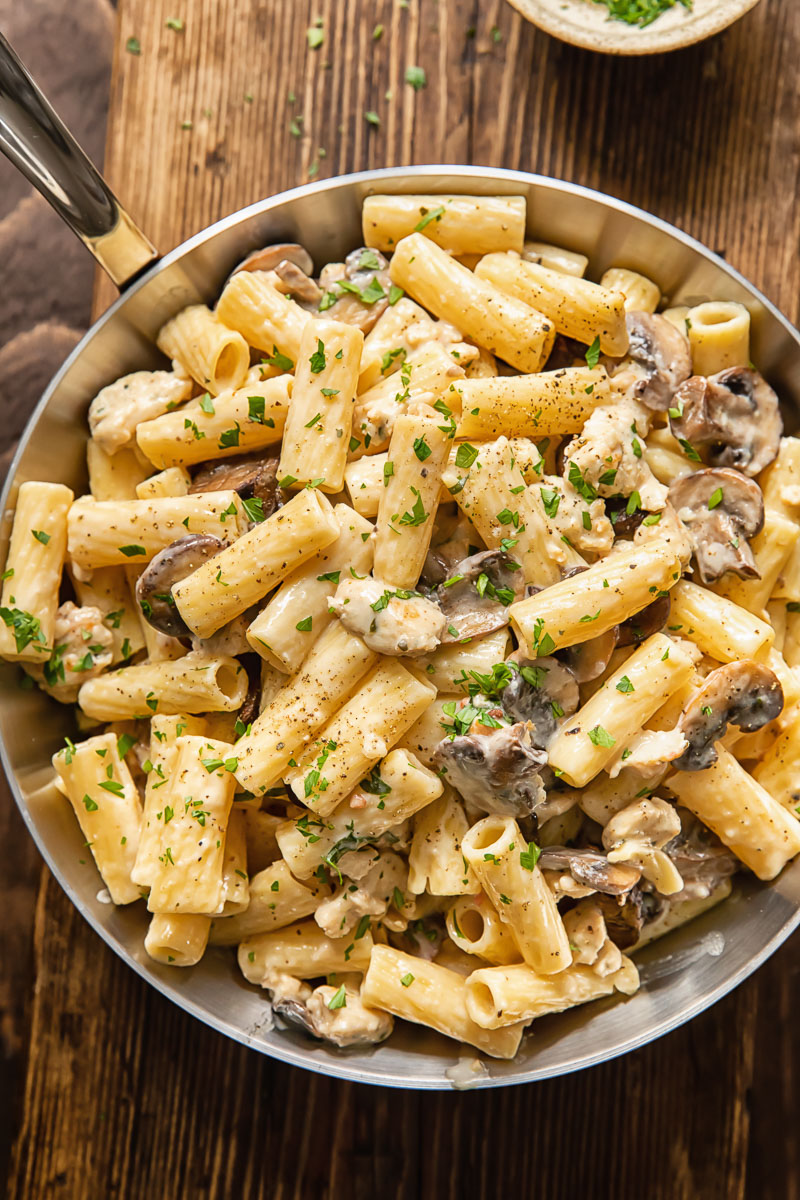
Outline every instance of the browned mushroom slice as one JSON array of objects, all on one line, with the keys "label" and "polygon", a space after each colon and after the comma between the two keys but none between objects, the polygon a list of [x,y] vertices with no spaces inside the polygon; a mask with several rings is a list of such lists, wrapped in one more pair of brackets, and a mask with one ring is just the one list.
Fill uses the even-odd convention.
[{"label": "browned mushroom slice", "polygon": [[172,587],[190,574],[206,561],[221,551],[226,543],[208,534],[190,534],[175,541],[158,553],[139,577],[136,586],[136,597],[142,612],[150,625],[167,636],[180,637],[188,636],[190,632],[177,609],[172,593]]},{"label": "browned mushroom slice", "polygon": [[627,497],[620,495],[610,497],[604,500],[606,513],[613,527],[615,537],[629,537],[633,535],[648,515],[647,511],[638,506],[628,511],[629,502]]},{"label": "browned mushroom slice", "polygon": [[263,450],[199,464],[189,488],[190,493],[225,490],[234,490],[244,499],[255,498],[261,500],[264,516],[270,516],[282,503],[282,493],[277,483],[278,455],[268,455]]},{"label": "browned mushroom slice", "polygon": [[510,555],[500,550],[486,550],[473,555],[455,564],[448,579],[444,580],[436,590],[436,597],[447,622],[446,630],[440,641],[445,644],[483,635],[508,624],[508,606],[517,598],[517,592],[523,585],[522,573]]},{"label": "browned mushroom slice", "polygon": [[642,371],[642,375],[632,387],[633,395],[650,409],[657,411],[667,411],[677,388],[691,375],[691,360],[687,338],[663,316],[637,311],[626,314],[626,322],[629,338],[628,357],[634,361]]},{"label": "browned mushroom slice", "polygon": [[248,690],[243,703],[237,715],[238,721],[246,727],[250,725],[259,715],[261,692],[261,672],[262,660],[258,655],[247,653],[240,656],[240,663],[245,668],[248,679]]},{"label": "browned mushroom slice", "polygon": [[242,271],[274,271],[281,281],[283,290],[308,307],[316,308],[322,296],[322,291],[312,277],[314,268],[313,260],[304,247],[296,243],[277,243],[253,252],[235,268],[233,274]]},{"label": "browned mushroom slice", "polygon": [[596,897],[596,902],[602,911],[608,935],[617,947],[622,950],[628,949],[637,942],[645,919],[644,895],[637,884],[623,896],[600,894]]},{"label": "browned mushroom slice", "polygon": [[681,832],[664,847],[664,851],[672,861],[684,881],[684,889],[675,896],[675,900],[704,899],[714,891],[722,881],[736,873],[741,865],[734,854],[721,842],[717,836],[686,809],[678,807],[678,811],[681,821]]},{"label": "browned mushroom slice", "polygon": [[579,691],[577,681],[568,667],[553,657],[545,657],[534,660],[521,659],[512,678],[502,691],[501,696],[502,707],[511,720],[531,723],[531,738],[533,745],[542,750],[546,749],[558,726],[559,718],[572,715],[577,709],[579,702]]},{"label": "browned mushroom slice", "polygon": [[604,672],[617,645],[617,629],[613,628],[605,633],[573,646],[558,651],[558,657],[570,670],[578,683],[585,683],[597,678]]},{"label": "browned mushroom slice", "polygon": [[744,367],[733,367],[707,378],[694,376],[684,382],[676,392],[670,412],[670,426],[673,434],[689,452],[696,446],[709,446],[708,460],[711,466],[736,468],[752,478],[758,475],[777,456],[783,425],[776,393],[756,370]]},{"label": "browned mushroom slice", "polygon": [[372,248],[360,247],[349,254],[343,264],[329,264],[320,275],[320,285],[323,289],[323,296],[319,306],[320,311],[327,311],[333,319],[354,325],[365,334],[369,332],[387,307],[392,283],[389,274],[387,261],[382,254]]},{"label": "browned mushroom slice", "polygon": [[712,766],[718,758],[714,743],[723,737],[729,724],[734,724],[744,732],[755,732],[780,714],[784,704],[783,690],[777,677],[771,669],[753,660],[739,660],[711,671],[679,719],[678,727],[687,739],[688,747],[672,766],[682,771],[700,771]]},{"label": "browned mushroom slice", "polygon": [[283,263],[292,263],[306,276],[313,275],[314,266],[312,258],[302,245],[295,243],[275,243],[252,252],[235,268],[233,274],[242,271],[266,271],[275,270]]},{"label": "browned mushroom slice", "polygon": [[532,812],[546,798],[538,769],[546,762],[546,755],[533,746],[528,728],[522,723],[508,727],[503,726],[484,733],[470,733],[440,742],[433,755],[437,766],[446,769],[446,780],[455,787],[464,799],[482,812],[522,817]]},{"label": "browned mushroom slice", "polygon": [[764,522],[764,502],[760,487],[738,471],[725,468],[700,470],[676,480],[670,487],[669,499],[691,538],[699,576],[704,584],[712,583],[729,571],[743,578],[758,578],[759,574],[748,540],[762,529]]},{"label": "browned mushroom slice", "polygon": [[540,869],[568,872],[577,883],[608,895],[619,896],[626,894],[638,883],[641,875],[641,868],[625,863],[610,863],[605,855],[595,849],[551,846],[543,849],[538,862]]},{"label": "browned mushroom slice", "polygon": [[670,594],[666,594],[659,597],[644,609],[620,624],[616,629],[616,646],[622,646],[633,645],[645,640],[653,634],[662,629],[669,619],[671,604]]}]

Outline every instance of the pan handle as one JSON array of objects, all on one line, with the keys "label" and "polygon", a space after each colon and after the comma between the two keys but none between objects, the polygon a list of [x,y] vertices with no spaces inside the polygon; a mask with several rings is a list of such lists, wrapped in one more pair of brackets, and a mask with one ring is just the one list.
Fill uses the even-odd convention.
[{"label": "pan handle", "polygon": [[122,289],[159,257],[155,248],[123,208],[98,171],[60,120],[4,37],[0,33],[0,149],[38,190],[85,244],[116,285]]}]

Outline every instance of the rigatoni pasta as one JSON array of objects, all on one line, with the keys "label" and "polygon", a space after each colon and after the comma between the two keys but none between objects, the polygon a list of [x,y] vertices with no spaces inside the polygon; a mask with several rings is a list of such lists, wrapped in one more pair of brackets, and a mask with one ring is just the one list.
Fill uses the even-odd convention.
[{"label": "rigatoni pasta", "polygon": [[290,242],[255,251],[227,280],[215,310],[197,303],[169,318],[158,336],[174,370],[133,372],[101,389],[89,406],[88,495],[32,480],[19,487],[0,607],[0,654],[58,701],[75,705],[76,733],[52,759],[57,789],[67,797],[99,871],[98,897],[137,907],[145,953],[164,967],[191,967],[234,946],[244,982],[267,992],[276,1012],[333,1046],[375,1043],[390,1035],[394,1017],[422,1024],[498,1058],[513,1058],[531,1021],[601,997],[620,1004],[640,983],[626,951],[644,945],[725,899],[739,870],[772,880],[800,851],[798,728],[800,684],[800,440],[783,437],[777,395],[751,362],[749,313],[721,297],[689,309],[660,294],[665,281],[613,264],[596,283],[581,252],[529,239],[524,198],[445,195],[368,196],[362,209],[366,245],[324,265]]}]

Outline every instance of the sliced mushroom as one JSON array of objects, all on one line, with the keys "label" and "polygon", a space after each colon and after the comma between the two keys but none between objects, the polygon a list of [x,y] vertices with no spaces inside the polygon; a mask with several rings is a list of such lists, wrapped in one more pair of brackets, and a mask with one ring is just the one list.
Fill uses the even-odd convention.
[{"label": "sliced mushroom", "polygon": [[680,415],[670,417],[670,427],[674,436],[691,447],[709,446],[708,460],[711,466],[735,468],[754,478],[777,456],[783,425],[776,393],[758,372],[751,368],[733,367],[708,377],[694,376],[684,382],[675,394],[673,407]]},{"label": "sliced mushroom", "polygon": [[626,895],[638,882],[642,873],[638,867],[622,863],[612,864],[604,854],[591,848],[548,847],[542,850],[538,863],[541,869],[568,872],[577,883],[601,893],[616,896]]},{"label": "sliced mushroom", "polygon": [[703,584],[713,583],[729,570],[742,578],[760,578],[748,539],[762,530],[765,514],[763,496],[759,485],[739,472],[728,468],[699,470],[676,480],[670,487],[669,498],[691,538],[699,576]]},{"label": "sliced mushroom", "polygon": [[435,765],[446,769],[448,782],[456,788],[465,801],[481,812],[521,817],[533,812],[546,797],[538,769],[546,763],[546,755],[534,747],[527,726],[520,723],[481,732],[473,732],[440,742],[433,755]]},{"label": "sliced mushroom", "polygon": [[314,266],[312,258],[302,245],[295,243],[276,243],[252,252],[234,270],[234,274],[240,271],[265,271],[276,270],[282,263],[290,263],[295,265],[307,276],[313,275]]},{"label": "sliced mushroom", "polygon": [[615,537],[628,537],[633,535],[648,514],[647,511],[638,506],[628,513],[628,500],[624,495],[608,497],[605,501],[605,510],[613,528]]},{"label": "sliced mushroom", "polygon": [[717,836],[686,809],[678,807],[677,811],[681,821],[681,832],[663,848],[665,853],[672,859],[684,882],[684,889],[675,899],[703,899],[710,895],[723,880],[739,871],[740,864],[735,855],[721,842]]},{"label": "sliced mushroom", "polygon": [[626,950],[637,943],[645,918],[645,899],[640,887],[636,885],[623,896],[616,896],[599,894],[596,899],[605,919],[606,929],[610,938],[619,949]]},{"label": "sliced mushroom", "polygon": [[257,451],[252,453],[201,463],[195,472],[189,490],[190,494],[222,490],[234,490],[244,499],[255,498],[261,500],[265,517],[271,515],[282,503],[282,493],[277,483],[279,456]]},{"label": "sliced mushroom", "polygon": [[579,703],[579,691],[577,681],[568,667],[552,656],[532,660],[523,659],[511,665],[516,668],[513,677],[500,694],[502,707],[512,721],[530,723],[532,744],[539,749],[545,750],[556,731],[560,718],[570,716],[577,710]]},{"label": "sliced mushroom", "polygon": [[340,1047],[375,1044],[383,1041],[391,1034],[393,1027],[393,1018],[382,1010],[367,1008],[361,1000],[359,990],[346,982],[344,1003],[330,1007],[338,991],[337,987],[326,984],[314,989],[307,1001],[282,996],[273,1000],[273,1011],[281,1017],[319,1039]]},{"label": "sliced mushroom", "polygon": [[455,564],[448,578],[437,588],[436,597],[446,620],[446,627],[441,638],[443,644],[455,643],[467,638],[474,638],[508,625],[508,606],[518,597],[517,592],[523,585],[522,573],[510,555],[500,550],[487,550],[472,555]]},{"label": "sliced mushroom", "polygon": [[413,656],[432,652],[438,646],[444,630],[445,618],[436,604],[415,592],[394,588],[369,576],[363,579],[348,578],[341,581],[329,603],[330,609],[338,615],[344,627],[363,638],[369,648],[386,655]]},{"label": "sliced mushroom", "polygon": [[691,360],[688,342],[685,336],[663,316],[639,311],[626,313],[626,322],[629,338],[628,359],[632,360],[642,373],[631,390],[634,397],[653,411],[666,411],[669,407],[676,390],[691,375]]},{"label": "sliced mushroom", "polygon": [[670,594],[666,594],[659,597],[645,608],[616,627],[616,646],[622,646],[633,645],[645,640],[653,634],[662,629],[669,619],[671,604]]},{"label": "sliced mushroom", "polygon": [[681,826],[679,817],[673,805],[656,797],[644,797],[628,805],[613,816],[603,829],[602,841],[610,862],[634,864],[640,867],[644,876],[661,895],[672,895],[682,890],[683,882],[672,860],[663,851],[663,847],[679,833]]},{"label": "sliced mushroom", "polygon": [[187,636],[191,633],[177,609],[172,593],[172,587],[197,569],[200,565],[220,552],[226,544],[219,539],[207,534],[190,534],[172,543],[157,554],[138,578],[136,586],[136,598],[148,623],[161,633],[173,637]]},{"label": "sliced mushroom", "polygon": [[569,668],[578,684],[589,682],[599,677],[606,670],[617,643],[617,628],[615,627],[603,634],[571,647],[558,651],[559,658]]},{"label": "sliced mushroom", "polygon": [[354,325],[365,334],[369,332],[387,307],[391,281],[388,271],[388,263],[382,254],[371,248],[361,247],[349,253],[344,263],[328,264],[323,270],[320,277],[320,285],[323,289],[323,303],[328,314],[333,319]]},{"label": "sliced mushroom", "polygon": [[244,701],[237,715],[239,721],[247,727],[259,716],[261,693],[261,667],[262,661],[257,654],[245,653],[240,656],[240,663],[245,668],[248,679],[248,690]]},{"label": "sliced mushroom", "polygon": [[688,740],[688,747],[673,765],[681,771],[697,771],[707,769],[717,761],[718,756],[714,743],[723,737],[729,724],[734,724],[744,732],[751,733],[761,728],[780,714],[784,705],[783,690],[777,677],[771,669],[753,660],[739,660],[711,671],[680,717],[678,727]]}]

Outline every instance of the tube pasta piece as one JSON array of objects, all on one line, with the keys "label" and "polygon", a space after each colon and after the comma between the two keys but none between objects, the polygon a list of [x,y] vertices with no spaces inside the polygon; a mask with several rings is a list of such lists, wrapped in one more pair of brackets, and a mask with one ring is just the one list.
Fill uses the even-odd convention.
[{"label": "tube pasta piece", "polygon": [[466,1006],[467,984],[463,976],[438,964],[406,954],[389,946],[379,945],[374,947],[362,988],[362,1000],[371,1007],[386,1010],[398,1017],[433,1028],[444,1035],[469,1044],[496,1058],[512,1059],[518,1050],[523,1031],[522,1023],[491,1031],[481,1028],[469,1017]]},{"label": "tube pasta piece", "polygon": [[141,891],[132,880],[131,873],[136,856],[142,813],[138,792],[125,763],[119,754],[117,739],[113,733],[104,733],[57,752],[52,760],[56,775],[56,786],[69,800],[84,836],[113,903],[118,905],[127,904],[140,899]]},{"label": "tube pasta piece", "polygon": [[191,478],[185,468],[176,466],[168,468],[144,480],[135,489],[136,499],[145,500],[188,495]]},{"label": "tube pasta piece", "polygon": [[761,474],[759,478],[764,498],[765,508],[774,510],[785,516],[797,518],[800,507],[800,438],[782,436],[777,457]]},{"label": "tube pasta piece", "polygon": [[442,476],[450,448],[451,434],[446,425],[443,429],[437,417],[400,415],[395,422],[384,470],[384,486],[379,503],[374,560],[374,576],[402,589],[413,589],[417,584],[430,544],[440,496]]},{"label": "tube pasta piece", "polygon": [[462,840],[462,852],[475,873],[503,923],[510,928],[526,963],[539,973],[548,975],[561,971],[573,962],[568,939],[553,895],[535,861],[535,851],[529,847],[515,820],[509,817],[492,816],[485,818],[472,827]]},{"label": "tube pasta piece", "polygon": [[435,749],[443,738],[443,723],[446,719],[442,708],[449,701],[445,697],[432,701],[417,720],[398,743],[398,748],[408,749],[427,767],[432,767]]},{"label": "tube pasta piece", "polygon": [[235,945],[247,938],[284,927],[311,915],[326,897],[326,891],[315,884],[305,885],[293,877],[286,862],[279,860],[251,878],[249,906],[243,911],[230,917],[224,915],[214,921],[209,941],[214,945]]},{"label": "tube pasta piece", "polygon": [[696,772],[678,772],[669,778],[668,786],[682,804],[692,812],[719,837],[722,842],[762,880],[773,879],[791,858],[800,853],[800,822],[791,814],[755,779],[744,770],[729,751],[717,742],[718,761],[709,768]]},{"label": "tube pasta piece", "polygon": [[211,915],[222,911],[225,898],[223,875],[226,836],[235,785],[234,775],[224,764],[230,757],[231,745],[194,735],[182,735],[175,740],[176,754],[162,798],[164,804],[159,853],[151,881],[147,908],[154,913],[187,913]]},{"label": "tube pasta piece", "polygon": [[[359,458],[364,454],[374,455],[387,448],[397,415],[411,408],[419,413],[421,405],[431,406],[436,402],[458,415],[460,398],[452,384],[464,377],[465,371],[438,342],[431,342],[408,356],[397,374],[381,380],[358,397],[353,415],[350,458]],[[447,424],[447,413],[440,423]]]},{"label": "tube pasta piece", "polygon": [[688,681],[694,670],[692,659],[680,645],[658,632],[641,645],[603,685],[582,708],[559,729],[548,750],[548,761],[572,787],[583,787],[621,752],[671,695]]},{"label": "tube pasta piece", "polygon": [[0,654],[8,660],[39,661],[50,655],[53,643],[61,577],[67,543],[68,511],[73,500],[73,492],[64,485],[30,481],[22,484],[18,491],[13,525],[3,578],[0,608]]},{"label": "tube pasta piece", "polygon": [[265,981],[271,973],[283,973],[302,979],[310,979],[332,974],[367,971],[374,942],[368,931],[358,940],[349,935],[339,938],[329,938],[313,920],[303,920],[278,930],[257,934],[247,938],[238,946],[237,958],[241,971],[250,982],[269,987]]},{"label": "tube pasta piece", "polygon": [[184,967],[196,965],[203,956],[208,942],[211,920],[208,916],[185,914],[160,914],[152,914],[144,943],[145,952],[154,960],[165,965]]},{"label": "tube pasta piece", "polygon": [[142,451],[157,468],[186,467],[212,459],[222,459],[273,446],[281,441],[292,395],[293,377],[285,373],[263,381],[252,381],[237,390],[226,390],[212,398],[202,398],[174,412],[170,412],[139,425],[136,432],[137,442]]},{"label": "tube pasta piece", "polygon": [[534,241],[525,241],[522,253],[522,258],[527,261],[540,264],[549,270],[581,278],[585,275],[589,260],[586,255],[547,243]]},{"label": "tube pasta piece", "polygon": [[417,814],[409,857],[408,887],[411,894],[420,895],[426,891],[433,895],[449,896],[480,893],[479,879],[462,853],[461,845],[469,827],[462,803],[452,788],[448,786],[440,797]]},{"label": "tube pasta piece", "polygon": [[390,264],[391,278],[435,315],[456,325],[469,338],[524,373],[540,370],[551,350],[555,333],[552,323],[539,312],[461,265],[420,233],[414,233],[398,242]]},{"label": "tube pasta piece", "polygon": [[311,821],[306,813],[299,821],[287,820],[278,827],[276,835],[280,851],[294,875],[301,879],[309,878],[338,843],[356,841],[356,846],[374,841],[433,802],[443,793],[442,779],[422,765],[414,755],[405,750],[393,750],[354,791],[349,802],[344,802],[325,820]]},{"label": "tube pasta piece", "polygon": [[669,628],[695,643],[704,653],[722,663],[749,658],[762,659],[774,643],[774,632],[768,624],[729,599],[683,579],[673,589]]},{"label": "tube pasta piece", "polygon": [[352,507],[364,518],[373,519],[377,517],[381,497],[383,493],[384,470],[389,454],[385,452],[368,457],[364,457],[351,462],[345,467],[344,480]]},{"label": "tube pasta piece", "polygon": [[559,648],[575,645],[606,632],[634,615],[651,603],[659,591],[675,591],[682,572],[682,563],[668,545],[653,541],[621,550],[594,564],[578,576],[552,585],[535,595],[511,605],[508,611],[512,624],[532,655],[547,655]]},{"label": "tube pasta piece", "polygon": [[464,643],[456,643],[440,646],[430,654],[416,658],[413,665],[424,671],[429,681],[436,686],[440,694],[458,694],[467,690],[470,683],[475,683],[470,673],[490,674],[494,664],[504,662],[509,652],[509,631],[503,628]]},{"label": "tube pasta piece", "polygon": [[750,612],[760,616],[773,593],[779,594],[781,589],[775,587],[787,563],[796,550],[800,536],[800,526],[796,521],[767,508],[763,528],[750,542],[760,579],[740,579],[728,572],[715,586],[714,590]]},{"label": "tube pasta piece", "polygon": [[279,477],[288,481],[286,486],[304,485],[313,480],[325,492],[337,493],[343,487],[353,415],[353,403],[357,387],[360,358],[364,340],[362,332],[353,326],[325,318],[318,318],[306,325],[300,344],[291,403],[286,421],[281,449]]},{"label": "tube pasta piece", "polygon": [[142,819],[135,860],[131,872],[133,882],[143,888],[149,888],[158,866],[158,857],[162,838],[164,805],[163,792],[173,772],[174,763],[177,756],[177,739],[184,734],[201,735],[206,733],[205,722],[197,716],[183,715],[166,716],[157,714],[152,717],[150,728],[149,760],[152,768],[147,774]]},{"label": "tube pasta piece", "polygon": [[242,334],[249,345],[274,356],[289,357],[290,363],[285,369],[291,370],[299,357],[301,336],[306,325],[312,318],[310,314],[275,288],[267,271],[240,271],[229,278],[218,302],[216,312],[220,321]]},{"label": "tube pasta piece", "polygon": [[729,367],[746,366],[750,361],[750,314],[744,305],[733,302],[711,301],[690,308],[685,316],[692,358],[693,371],[697,375],[711,376]]},{"label": "tube pasta piece", "polygon": [[795,709],[788,724],[766,752],[752,772],[755,779],[779,804],[796,814],[800,803],[800,709]]},{"label": "tube pasta piece", "polygon": [[499,966],[479,969],[471,974],[466,981],[466,1005],[470,1017],[483,1028],[497,1030],[510,1026],[519,1021],[527,1022],[548,1014],[561,1011],[619,991],[629,996],[639,988],[638,970],[629,958],[623,955],[620,970],[604,976],[597,974],[592,967],[575,964],[555,976],[543,976],[524,965]]},{"label": "tube pasta piece", "polygon": [[[515,560],[521,564],[524,578],[541,586],[559,582],[566,567],[585,565],[581,555],[563,542],[561,536],[547,516],[539,489],[527,487],[522,471],[523,462],[517,460],[513,444],[504,436],[482,444],[475,455],[476,446],[458,447],[454,467],[448,466],[443,475],[443,480],[464,514],[474,526],[487,546],[493,548],[509,546]],[[472,465],[462,470],[458,468],[459,453]]]},{"label": "tube pasta piece", "polygon": [[521,196],[415,195],[373,195],[365,198],[362,208],[363,233],[366,245],[385,252],[393,252],[399,241],[416,232],[424,233],[426,238],[455,255],[488,253],[492,251],[523,250],[527,201]]},{"label": "tube pasta piece", "polygon": [[263,792],[280,778],[290,760],[301,751],[319,729],[329,721],[354,692],[362,679],[377,661],[377,654],[367,648],[361,639],[349,633],[338,623],[333,623],[315,644],[300,671],[281,688],[263,710],[251,729],[235,746],[238,759],[237,778],[242,787],[254,792]]},{"label": "tube pasta piece", "polygon": [[215,395],[224,390],[239,387],[248,371],[250,358],[248,345],[240,334],[227,327],[204,305],[192,305],[182,310],[162,327],[156,339],[159,349],[169,358],[178,362],[199,385]]},{"label": "tube pasta piece", "polygon": [[374,552],[373,526],[345,504],[339,504],[333,509],[340,536],[285,579],[278,590],[248,628],[247,639],[252,648],[265,660],[283,672],[295,673],[314,644],[330,623],[329,602],[337,587],[338,578],[350,570],[362,576],[371,573]]},{"label": "tube pasta piece", "polygon": [[320,731],[297,765],[284,777],[298,799],[317,814],[326,817],[405,733],[435,696],[435,689],[417,679],[396,660],[384,659],[374,668],[351,698]]},{"label": "tube pasta piece", "polygon": [[628,336],[625,323],[625,297],[621,292],[609,290],[589,281],[565,275],[508,254],[492,254],[484,257],[475,269],[476,276],[489,282],[502,292],[521,301],[545,315],[553,324],[558,332],[588,345],[598,338],[601,351],[612,356],[623,356],[628,348]]},{"label": "tube pasta piece", "polygon": [[[225,917],[232,917],[248,909],[250,898],[250,883],[247,871],[247,858],[244,817],[240,807],[234,805],[230,812],[225,837],[225,850],[222,873],[222,899],[223,903],[221,915]],[[226,743],[229,749],[231,743]],[[213,721],[208,722],[213,726]]]},{"label": "tube pasta piece", "polygon": [[668,487],[679,479],[703,468],[703,463],[693,463],[683,454],[658,445],[651,445],[646,443],[644,447],[644,460],[647,466],[658,481]]},{"label": "tube pasta piece", "polygon": [[454,385],[461,396],[462,415],[456,435],[459,439],[490,440],[498,435],[543,437],[579,433],[588,417],[597,406],[609,403],[610,394],[609,381],[604,367],[577,367],[517,376],[501,376],[486,379],[466,379]]},{"label": "tube pasta piece", "polygon": [[94,605],[102,612],[104,624],[111,631],[113,639],[113,664],[126,660],[143,648],[145,641],[135,604],[129,588],[124,567],[106,567],[91,571],[89,579],[81,579],[77,574],[71,577],[80,606]]},{"label": "tube pasta piece", "polygon": [[146,717],[155,712],[165,715],[237,710],[243,702],[247,691],[247,675],[236,659],[228,656],[209,657],[201,653],[192,652],[177,660],[138,664],[99,676],[83,684],[78,695],[79,706],[86,715],[101,722]]},{"label": "tube pasta piece", "polygon": [[87,466],[89,478],[89,489],[94,498],[101,501],[126,500],[137,498],[137,488],[149,475],[151,469],[142,456],[136,453],[135,446],[121,448],[112,455],[106,452],[100,445],[91,438],[87,444]]},{"label": "tube pasta piece", "polygon": [[480,894],[461,898],[448,910],[446,921],[449,936],[457,947],[470,955],[474,955],[494,965],[501,965],[522,962],[522,955],[511,928],[502,922],[486,896]]},{"label": "tube pasta piece", "polygon": [[407,331],[415,325],[433,324],[425,310],[405,296],[383,312],[372,329],[365,337],[359,369],[358,393],[364,392],[383,379],[399,370],[404,363],[410,349],[406,340]]},{"label": "tube pasta piece", "polygon": [[71,505],[67,521],[69,558],[81,569],[130,564],[143,566],[161,550],[187,533],[208,533],[218,537],[237,537],[244,519],[238,494],[231,490],[183,496],[141,500],[94,502],[81,499]]},{"label": "tube pasta piece", "polygon": [[317,491],[305,489],[284,506],[174,586],[172,592],[177,608],[188,626],[198,637],[207,638],[260,599],[288,575],[339,536],[340,530],[329,501]]},{"label": "tube pasta piece", "polygon": [[600,281],[600,286],[610,291],[621,293],[625,298],[625,312],[635,311],[655,314],[661,299],[661,293],[659,287],[645,275],[625,268],[612,267],[604,272]]}]

